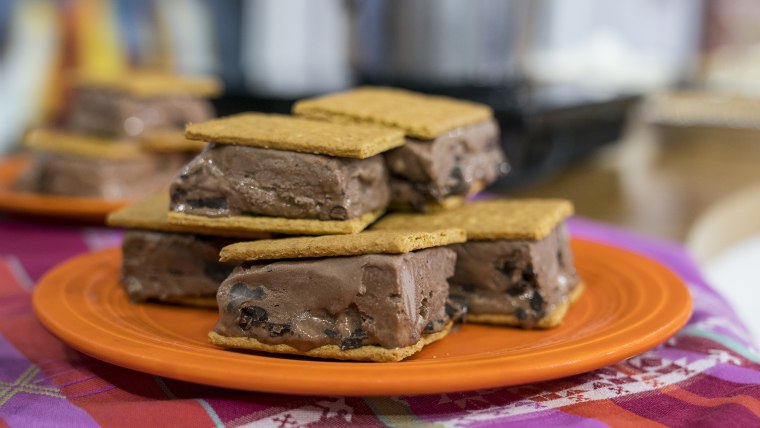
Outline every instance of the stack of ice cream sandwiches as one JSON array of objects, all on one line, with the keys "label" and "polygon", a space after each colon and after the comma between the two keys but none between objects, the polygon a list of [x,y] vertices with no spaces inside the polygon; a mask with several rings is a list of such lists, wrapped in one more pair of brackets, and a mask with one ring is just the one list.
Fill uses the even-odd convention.
[{"label": "stack of ice cream sandwiches", "polygon": [[30,166],[15,185],[18,190],[44,194],[91,197],[114,200],[144,197],[166,186],[180,168],[206,145],[183,138],[182,130],[186,123],[207,120],[213,117],[213,109],[205,97],[217,95],[222,87],[213,78],[193,78],[153,72],[131,72],[127,74],[104,77],[80,76],[74,81],[70,106],[61,127],[33,130],[26,135],[24,143],[33,155]]},{"label": "stack of ice cream sandwiches", "polygon": [[389,88],[361,88],[296,103],[293,116],[249,113],[187,125],[186,138],[208,142],[208,146],[180,171],[166,194],[111,215],[109,224],[130,228],[124,240],[122,283],[131,299],[207,305],[215,296],[220,319],[209,335],[210,342],[221,347],[347,360],[396,361],[409,357],[428,344],[445,337],[455,322],[489,323],[528,328],[548,328],[558,325],[582,287],[575,270],[563,221],[573,212],[571,203],[561,200],[496,200],[476,202],[465,201],[509,170],[500,148],[498,127],[488,106]]}]

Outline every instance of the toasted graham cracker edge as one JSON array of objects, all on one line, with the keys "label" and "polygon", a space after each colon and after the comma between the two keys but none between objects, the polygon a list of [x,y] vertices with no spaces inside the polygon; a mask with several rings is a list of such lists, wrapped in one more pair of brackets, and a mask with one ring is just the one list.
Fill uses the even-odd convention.
[{"label": "toasted graham cracker edge", "polygon": [[183,95],[197,97],[212,97],[217,96],[223,91],[223,85],[221,81],[211,76],[188,76],[178,75],[162,72],[136,71],[138,72],[128,72],[118,75],[103,75],[79,73],[72,78],[73,87],[86,87],[110,89],[123,92],[137,98],[147,98],[165,96],[174,96]]},{"label": "toasted graham cracker edge", "polygon": [[182,130],[157,130],[155,131],[149,131],[143,134],[140,139],[140,145],[143,150],[150,152],[168,153],[183,152],[201,152],[208,144],[203,141],[192,140],[186,139]]},{"label": "toasted graham cracker edge", "polygon": [[222,336],[212,331],[208,335],[209,342],[214,345],[222,347],[283,354],[290,354],[321,358],[356,361],[389,362],[398,362],[418,352],[425,346],[443,338],[450,332],[453,323],[449,322],[441,331],[423,336],[416,344],[405,347],[389,349],[378,346],[364,346],[354,349],[342,350],[336,345],[324,345],[304,352],[285,344],[271,345],[263,343],[253,338],[233,337]]},{"label": "toasted graham cracker edge", "polygon": [[109,214],[106,219],[106,224],[111,227],[116,227],[172,233],[186,233],[248,239],[272,238],[272,233],[256,231],[243,231],[172,224],[168,222],[169,192],[162,192],[137,202],[119,210]]},{"label": "toasted graham cracker edge", "polygon": [[[285,115],[257,113],[244,113],[195,124],[187,124],[185,131],[185,137],[192,140],[201,140],[215,143],[245,145],[255,147],[331,156],[364,159],[381,153],[404,144],[405,140],[401,131],[373,126],[360,127],[355,124],[333,124]],[[357,140],[352,145],[347,145],[342,139],[351,137]],[[245,120],[249,121],[247,130]]]},{"label": "toasted graham cracker edge", "polygon": [[[545,329],[553,328],[561,324],[571,304],[579,299],[585,289],[585,283],[580,281],[571,293],[567,301],[557,306],[550,314],[539,321],[534,327]],[[467,314],[465,318],[465,323],[472,323],[489,324],[520,327],[523,324],[515,315],[511,314],[507,315],[503,314]]]},{"label": "toasted graham cracker edge", "polygon": [[[319,97],[297,101],[291,110],[295,115],[338,123],[366,123],[390,127],[402,130],[410,137],[426,140],[431,140],[444,133],[455,129],[469,126],[489,120],[493,117],[493,110],[487,105],[449,97],[418,93],[398,88],[384,87],[360,87],[355,89],[333,94],[329,94]],[[395,97],[395,102],[402,103],[407,102],[411,99],[418,99],[430,104],[423,109],[427,112],[431,110],[445,110],[457,106],[460,110],[458,115],[448,115],[438,114],[434,120],[424,113],[399,120],[380,114],[362,114],[361,109],[356,109],[351,113],[337,110],[351,110],[352,104],[362,106],[367,100],[361,99],[367,92],[374,93],[376,97],[381,97],[380,102],[386,103]],[[340,98],[342,106],[334,106],[334,97]]]},{"label": "toasted graham cracker edge", "polygon": [[168,212],[168,220],[169,224],[191,227],[200,227],[214,234],[222,230],[237,234],[255,232],[266,232],[296,235],[354,234],[363,230],[375,221],[384,213],[384,209],[377,209],[350,220],[340,221],[328,221],[309,219],[291,219],[279,217],[251,216],[234,216],[214,218],[175,212]]},{"label": "toasted graham cracker edge", "polygon": [[47,129],[36,129],[28,132],[24,138],[24,146],[30,149],[41,151],[73,155],[97,159],[125,160],[145,158],[147,154],[136,144],[119,140],[107,139],[85,135]]},{"label": "toasted graham cracker edge", "polygon": [[[458,207],[421,214],[422,213],[395,212],[383,217],[380,221],[372,225],[372,230],[428,230],[451,227],[459,227],[466,230],[469,241],[520,240],[541,240],[547,236],[573,213],[574,209],[571,201],[560,199],[495,199],[475,202],[468,202]],[[519,211],[525,204],[542,203],[554,204],[554,210],[548,213],[542,213],[541,219],[535,219],[533,211]],[[494,206],[504,211],[494,215]],[[518,212],[511,212],[507,209],[517,210]],[[527,220],[521,224],[521,220]]]},{"label": "toasted graham cracker edge", "polygon": [[422,249],[457,243],[462,243],[466,241],[466,235],[463,229],[451,228],[427,232],[391,231],[364,231],[356,234],[346,235],[331,235],[312,237],[302,237],[234,243],[223,248],[220,253],[220,261],[277,260],[275,259],[347,256],[370,254],[400,254]]}]

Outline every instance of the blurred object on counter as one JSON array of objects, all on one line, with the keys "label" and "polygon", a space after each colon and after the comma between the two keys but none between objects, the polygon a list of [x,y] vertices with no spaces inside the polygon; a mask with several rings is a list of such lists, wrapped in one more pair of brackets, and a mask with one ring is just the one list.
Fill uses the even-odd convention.
[{"label": "blurred object on counter", "polygon": [[310,0],[246,0],[243,4],[242,16],[244,23],[241,34],[241,65],[250,91],[257,96],[291,99],[348,88],[353,82],[348,56],[349,50],[348,18],[345,3],[341,0],[324,0],[317,2]]},{"label": "blurred object on counter", "polygon": [[58,53],[56,35],[59,30],[59,24],[54,5],[46,1],[32,0],[7,2],[2,6],[3,14],[8,14],[8,26],[0,31],[4,40],[0,54],[0,118],[0,153],[10,151],[15,145],[29,123],[39,119],[44,106],[43,97],[52,77],[49,72],[57,61]]},{"label": "blurred object on counter", "polygon": [[732,94],[760,96],[760,25],[760,2],[752,0],[707,0],[704,33],[704,55],[701,73],[698,82],[703,87],[709,90]]},{"label": "blurred object on counter", "polygon": [[546,83],[567,83],[632,93],[664,88],[690,79],[695,71],[697,53],[700,47],[703,6],[701,1],[687,0],[578,0],[570,2],[558,0],[540,0],[536,20],[542,25],[533,25],[532,47],[525,61],[525,69],[533,80]]},{"label": "blurred object on counter", "polygon": [[645,118],[648,122],[666,126],[681,127],[705,127],[739,129],[756,130],[760,131],[760,97],[751,97],[717,93],[692,91],[694,92],[684,92],[662,93],[651,96],[645,105]]}]

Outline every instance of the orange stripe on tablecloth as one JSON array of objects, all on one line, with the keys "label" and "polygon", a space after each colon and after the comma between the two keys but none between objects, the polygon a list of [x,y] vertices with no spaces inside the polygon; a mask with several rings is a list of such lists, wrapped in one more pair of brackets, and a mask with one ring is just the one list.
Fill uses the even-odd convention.
[{"label": "orange stripe on tablecloth", "polygon": [[711,398],[703,397],[674,385],[664,388],[661,392],[677,399],[693,405],[705,407],[715,407],[726,404],[736,404],[745,407],[757,417],[760,418],[760,401],[751,396],[743,395],[738,395],[727,397],[719,397]]},{"label": "orange stripe on tablecloth", "polygon": [[613,402],[609,400],[597,400],[599,401],[585,402],[561,408],[563,412],[598,420],[611,426],[620,427],[640,428],[657,427],[667,427],[662,424],[643,417],[618,406]]},{"label": "orange stripe on tablecloth", "polygon": [[0,420],[0,428],[10,428],[8,424],[1,419]]}]

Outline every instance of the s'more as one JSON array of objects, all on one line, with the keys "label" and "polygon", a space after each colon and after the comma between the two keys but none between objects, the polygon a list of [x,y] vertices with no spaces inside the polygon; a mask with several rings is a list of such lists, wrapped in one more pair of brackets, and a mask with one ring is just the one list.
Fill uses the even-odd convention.
[{"label": "s'more", "polygon": [[71,102],[66,119],[66,127],[74,132],[124,138],[137,138],[150,131],[169,128],[183,128],[186,123],[208,120],[214,116],[214,109],[206,98],[220,95],[222,88],[221,83],[213,77],[201,76],[185,76],[163,72],[143,70],[136,70],[123,73],[105,75],[80,73],[73,78]]},{"label": "s'more", "polygon": [[461,204],[466,196],[476,193],[509,171],[509,166],[500,147],[499,128],[490,106],[439,96],[426,95],[396,88],[378,87],[362,87],[348,91],[299,101],[294,105],[293,113],[300,116],[340,123],[359,123],[386,126],[403,131],[407,141],[403,146],[389,151],[384,155],[389,169],[392,194],[391,207],[397,209],[409,209],[417,211],[429,211]]},{"label": "s'more", "polygon": [[190,139],[209,142],[209,146],[183,169],[171,185],[170,223],[211,227],[231,227],[239,230],[311,235],[357,233],[374,221],[385,211],[389,200],[388,172],[380,154],[405,142],[401,131],[380,127],[330,123],[274,114],[247,113],[186,126],[185,136]]},{"label": "s'more", "polygon": [[221,261],[241,263],[222,284],[218,292],[219,320],[209,337],[210,342],[223,347],[333,359],[383,362],[401,360],[414,354],[426,345],[444,337],[449,331],[458,312],[448,305],[448,278],[454,274],[455,252],[444,245],[465,242],[465,232],[460,229],[441,229],[427,232],[385,231],[365,231],[357,234],[288,238],[237,243],[221,249]]},{"label": "s'more", "polygon": [[497,324],[530,328],[550,328],[560,324],[570,304],[581,295],[583,285],[576,271],[564,221],[574,211],[570,201],[555,199],[499,199],[469,203],[454,209],[431,214],[390,214],[372,227],[377,230],[427,230],[444,227],[461,227],[467,231],[467,242],[449,245],[457,254],[455,274],[449,280],[451,298],[459,301],[468,309],[464,322]]},{"label": "s'more", "polygon": [[122,244],[122,264],[120,281],[128,297],[135,302],[151,301],[216,308],[216,294],[220,284],[232,271],[236,262],[219,262],[219,252],[224,247],[235,242],[260,238],[270,238],[271,234],[256,232],[234,231],[175,225],[168,223],[168,193],[164,191],[110,214],[107,218],[107,225],[126,229]]}]

